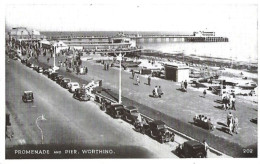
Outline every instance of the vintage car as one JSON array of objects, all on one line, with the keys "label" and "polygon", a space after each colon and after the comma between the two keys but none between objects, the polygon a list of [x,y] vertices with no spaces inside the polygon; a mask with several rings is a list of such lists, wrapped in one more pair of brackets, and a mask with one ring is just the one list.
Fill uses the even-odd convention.
[{"label": "vintage car", "polygon": [[109,103],[111,104],[109,104],[106,106],[106,110],[107,114],[111,115],[113,118],[121,118],[123,115],[124,106],[121,104],[114,103],[116,104]]},{"label": "vintage car", "polygon": [[78,82],[72,82],[68,83],[69,92],[74,93],[77,88],[80,88],[80,86]]},{"label": "vintage car", "polygon": [[22,100],[25,102],[33,102],[34,101],[33,92],[31,91],[24,91],[24,93],[22,97]]},{"label": "vintage car", "polygon": [[73,98],[77,99],[81,101],[89,101],[90,100],[90,96],[88,94],[87,96],[86,89],[85,88],[79,88],[75,89],[75,91],[73,95]]},{"label": "vintage car", "polygon": [[203,115],[196,115],[198,116],[194,116],[193,119],[195,125],[199,125],[198,126],[208,130],[214,130],[214,125],[210,122],[212,121],[205,116]]},{"label": "vintage car", "polygon": [[21,59],[21,63],[24,64],[28,63],[27,62],[27,59]]},{"label": "vintage car", "polygon": [[53,72],[50,76],[50,79],[54,81],[56,81],[56,80],[58,77],[58,73],[57,72]]},{"label": "vintage car", "polygon": [[31,63],[27,61],[26,64],[27,67],[31,67],[32,63]]},{"label": "vintage car", "polygon": [[146,133],[150,133],[148,134],[153,138],[157,139],[160,143],[169,142],[173,142],[174,140],[174,138],[175,134],[171,132],[167,129],[166,125],[163,121],[159,120],[155,120],[153,121],[148,123],[149,127],[146,131]]},{"label": "vintage car", "polygon": [[123,119],[129,122],[134,123],[137,118],[140,114],[137,108],[133,106],[128,106],[124,108],[123,113]]},{"label": "vintage car", "polygon": [[58,75],[57,80],[56,78],[56,83],[59,84],[60,84],[62,80],[64,77],[62,75]]},{"label": "vintage car", "polygon": [[206,152],[204,144],[201,143],[196,141],[190,140],[192,141],[187,141],[182,144],[179,145],[175,150],[176,155],[183,158],[206,158],[207,156],[207,152]]},{"label": "vintage car", "polygon": [[39,66],[35,66],[33,69],[39,73],[43,73],[43,68]]},{"label": "vintage car", "polygon": [[67,88],[68,90],[68,83],[72,82],[71,81],[71,79],[69,78],[63,78],[60,83],[60,84],[63,88]]}]

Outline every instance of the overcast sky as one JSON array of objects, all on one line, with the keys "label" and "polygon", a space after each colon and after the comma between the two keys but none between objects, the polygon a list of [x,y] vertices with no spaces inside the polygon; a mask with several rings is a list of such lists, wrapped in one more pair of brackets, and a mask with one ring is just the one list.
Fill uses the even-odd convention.
[{"label": "overcast sky", "polygon": [[251,5],[198,5],[200,4],[195,5],[153,4],[137,5],[139,4],[119,4],[101,4],[69,5],[6,5],[6,21],[7,25],[12,27],[21,26],[29,27],[37,29],[41,31],[76,31],[101,30],[108,31],[112,30],[127,31],[184,31],[211,30],[223,33],[224,32],[230,33],[231,32],[244,30],[246,32],[256,32],[257,22],[257,6]]}]

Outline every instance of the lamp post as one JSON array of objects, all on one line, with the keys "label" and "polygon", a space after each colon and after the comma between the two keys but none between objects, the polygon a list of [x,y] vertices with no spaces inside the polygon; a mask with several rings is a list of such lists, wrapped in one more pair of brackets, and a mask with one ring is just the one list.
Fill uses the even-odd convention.
[{"label": "lamp post", "polygon": [[42,115],[38,117],[35,122],[36,124],[36,125],[40,131],[41,133],[41,144],[43,144],[43,141],[44,137],[43,132],[39,125],[38,124],[38,120],[42,120],[42,121],[46,120],[44,117],[44,115]]},{"label": "lamp post", "polygon": [[121,96],[122,89],[121,88],[121,64],[122,58],[125,56],[121,54],[121,53],[120,51],[119,55],[115,55],[117,56],[117,60],[119,61],[119,70],[120,68],[119,73],[119,99],[118,103],[121,104],[122,103]]},{"label": "lamp post", "polygon": [[57,49],[56,51],[57,48],[58,46],[58,44],[56,48],[55,44],[54,43],[54,52],[53,50],[54,54],[54,63],[53,70],[55,71],[59,69],[60,68],[56,67],[55,62],[56,53]]}]

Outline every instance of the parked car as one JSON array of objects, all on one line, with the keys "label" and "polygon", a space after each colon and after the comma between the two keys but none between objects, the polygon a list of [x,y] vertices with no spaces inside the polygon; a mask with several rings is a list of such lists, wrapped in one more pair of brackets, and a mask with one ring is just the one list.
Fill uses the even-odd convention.
[{"label": "parked car", "polygon": [[140,114],[137,108],[133,106],[128,106],[124,108],[123,113],[123,119],[129,122],[134,123],[137,118]]},{"label": "parked car", "polygon": [[114,118],[121,118],[123,115],[124,106],[121,104],[116,104],[118,103],[114,104],[111,104],[111,103],[107,105],[106,108],[106,112]]},{"label": "parked car", "polygon": [[63,88],[67,88],[68,90],[68,83],[72,82],[71,81],[71,79],[67,78],[63,78],[60,83],[60,84]]},{"label": "parked car", "polygon": [[80,86],[78,82],[70,82],[69,85],[69,91],[73,93],[74,93],[77,88],[80,88]]},{"label": "parked car", "polygon": [[58,74],[59,73],[55,72],[51,74],[50,77],[51,80],[56,81],[57,77],[58,79]]},{"label": "parked car", "polygon": [[174,140],[174,138],[175,134],[171,132],[167,129],[166,125],[163,121],[159,120],[155,120],[153,121],[148,123],[149,127],[146,131],[147,132],[148,132],[151,137],[157,139],[160,143],[169,142],[171,141],[172,143]]},{"label": "parked car", "polygon": [[32,64],[31,63],[27,61],[26,64],[27,67],[31,67]]},{"label": "parked car", "polygon": [[62,75],[58,75],[57,80],[56,78],[56,83],[60,84],[62,80],[64,77]]},{"label": "parked car", "polygon": [[187,158],[206,158],[207,156],[207,152],[206,152],[204,144],[201,143],[196,141],[190,140],[192,141],[187,141],[182,144],[181,144],[177,147],[175,151],[176,155],[180,156],[178,157]]},{"label": "parked car", "polygon": [[[194,116],[193,119],[195,125],[199,125],[198,126],[208,130],[214,130],[214,125],[211,123],[210,118],[209,120],[206,116],[202,115],[197,115],[199,116]],[[205,121],[205,117],[207,120],[208,121]]]},{"label": "parked car", "polygon": [[32,64],[28,67],[33,68],[36,66],[33,64]]},{"label": "parked car", "polygon": [[73,95],[73,98],[77,99],[81,101],[89,101],[90,100],[90,96],[86,94],[86,89],[84,88],[78,88],[76,89],[75,90],[75,91]]},{"label": "parked car", "polygon": [[21,63],[23,64],[27,64],[27,59],[21,59]]},{"label": "parked car", "polygon": [[35,66],[34,69],[36,71],[39,73],[43,73],[43,68],[39,66]]},{"label": "parked car", "polygon": [[25,102],[33,102],[34,101],[33,92],[31,91],[24,91],[24,93],[22,97],[22,100]]}]

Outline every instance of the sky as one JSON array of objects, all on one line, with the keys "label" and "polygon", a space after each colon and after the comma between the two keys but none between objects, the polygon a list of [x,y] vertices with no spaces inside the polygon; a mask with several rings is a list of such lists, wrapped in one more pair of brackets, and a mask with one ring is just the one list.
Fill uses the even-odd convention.
[{"label": "sky", "polygon": [[160,31],[187,32],[191,33],[195,31],[215,31],[216,35],[228,37],[234,46],[235,53],[239,53],[250,54],[253,58],[257,58],[257,39],[258,35],[257,31],[258,11],[258,7],[256,3],[238,3],[234,2],[225,4],[221,3],[172,3],[169,1],[150,1],[154,3],[139,3],[139,1],[131,1],[111,3],[107,3],[107,1],[95,2],[90,0],[79,4],[63,3],[65,4],[52,3],[50,4],[42,2],[37,4],[29,3],[13,3],[5,5],[5,22],[7,27],[25,27],[42,31]]}]

